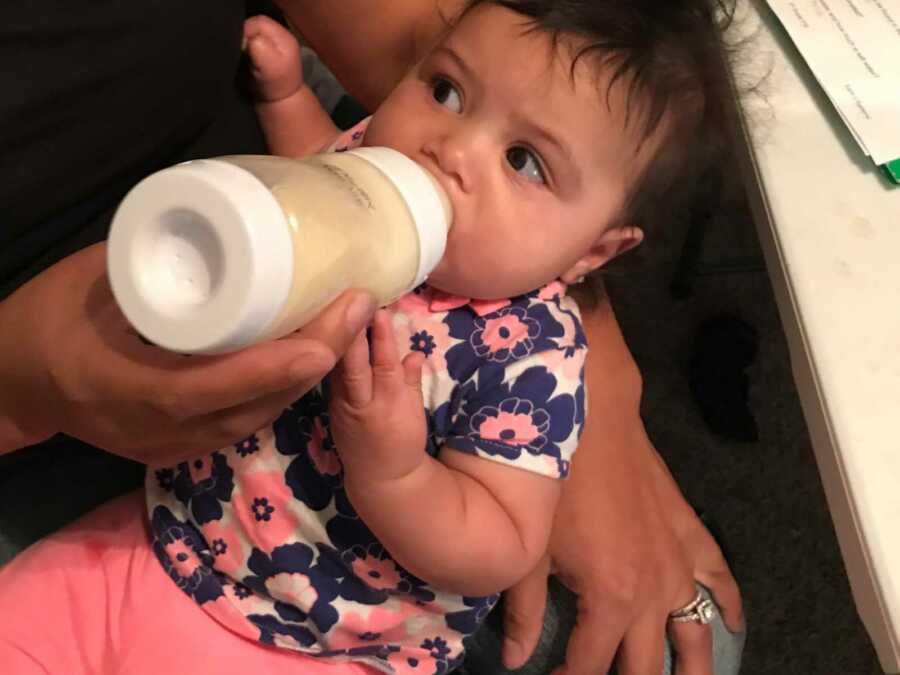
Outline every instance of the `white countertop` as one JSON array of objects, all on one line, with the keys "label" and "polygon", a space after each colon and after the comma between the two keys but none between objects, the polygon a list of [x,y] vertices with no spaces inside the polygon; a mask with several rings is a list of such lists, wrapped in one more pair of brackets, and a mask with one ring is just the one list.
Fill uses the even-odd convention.
[{"label": "white countertop", "polygon": [[792,364],[817,459],[857,606],[886,672],[900,673],[900,260],[900,187],[892,188],[853,141],[777,21],[761,0],[743,1],[738,30],[753,37],[742,49],[742,62],[752,61],[752,68],[736,67],[738,84],[751,83],[770,68],[757,92],[743,95],[744,122],[751,138],[750,150],[761,196],[753,207],[791,351]]}]

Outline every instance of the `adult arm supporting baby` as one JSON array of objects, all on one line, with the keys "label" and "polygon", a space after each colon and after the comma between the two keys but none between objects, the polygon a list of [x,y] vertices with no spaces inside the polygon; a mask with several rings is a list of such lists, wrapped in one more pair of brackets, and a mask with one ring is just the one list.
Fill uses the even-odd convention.
[{"label": "adult arm supporting baby", "polygon": [[388,315],[380,311],[375,318],[371,339],[371,366],[365,337],[361,335],[347,353],[332,377],[332,395],[329,408],[334,439],[345,470],[345,488],[356,511],[396,560],[414,574],[443,589],[465,595],[490,595],[513,585],[535,566],[545,552],[560,487],[560,481],[445,448],[436,459],[424,452],[427,433],[421,394],[421,355],[416,353],[399,360]]}]

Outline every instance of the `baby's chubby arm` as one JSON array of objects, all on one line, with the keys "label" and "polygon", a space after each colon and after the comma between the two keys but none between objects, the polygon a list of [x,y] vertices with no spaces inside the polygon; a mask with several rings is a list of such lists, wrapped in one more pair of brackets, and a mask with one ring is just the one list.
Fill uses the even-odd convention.
[{"label": "baby's chubby arm", "polygon": [[299,43],[292,33],[276,21],[262,15],[249,18],[244,25],[245,50],[249,58],[257,95],[256,110],[270,150],[273,154],[294,157],[303,157],[320,151],[337,137],[340,132],[320,104],[314,93],[304,81]]},{"label": "baby's chubby arm", "polygon": [[425,453],[427,432],[421,389],[422,354],[416,353],[399,360],[388,314],[377,312],[371,334],[371,365],[365,337],[360,335],[332,375],[332,396],[329,408],[332,432],[344,469],[345,488],[353,507],[398,563],[419,577],[444,590],[470,596],[494,594],[513,585],[533,569],[545,552],[561,486],[559,481],[445,448],[438,461]]}]

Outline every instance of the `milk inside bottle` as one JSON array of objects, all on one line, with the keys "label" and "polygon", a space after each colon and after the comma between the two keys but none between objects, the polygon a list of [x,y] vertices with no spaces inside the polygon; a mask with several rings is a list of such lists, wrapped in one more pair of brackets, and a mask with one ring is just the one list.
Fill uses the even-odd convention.
[{"label": "milk inside bottle", "polygon": [[346,152],[317,155],[299,160],[269,156],[232,156],[187,162],[152,174],[134,187],[120,205],[112,221],[108,245],[108,271],[113,294],[126,317],[141,335],[158,346],[183,353],[223,353],[287,334],[304,325],[349,287],[368,290],[382,307],[422,283],[443,256],[452,215],[447,196],[430,172],[400,153],[387,148],[359,148]]}]

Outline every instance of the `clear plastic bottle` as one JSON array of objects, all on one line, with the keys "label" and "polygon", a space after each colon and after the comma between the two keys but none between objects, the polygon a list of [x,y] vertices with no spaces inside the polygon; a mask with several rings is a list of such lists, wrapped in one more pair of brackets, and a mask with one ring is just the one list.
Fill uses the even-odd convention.
[{"label": "clear plastic bottle", "polygon": [[142,336],[163,348],[185,353],[223,353],[287,334],[304,325],[347,288],[366,289],[384,306],[423,282],[442,257],[452,214],[447,196],[430,173],[402,154],[386,148],[360,148],[346,152],[318,155],[298,160],[268,156],[233,156],[187,162],[155,173],[136,185],[121,203],[113,219],[108,243],[108,271],[113,293],[124,314]]}]

